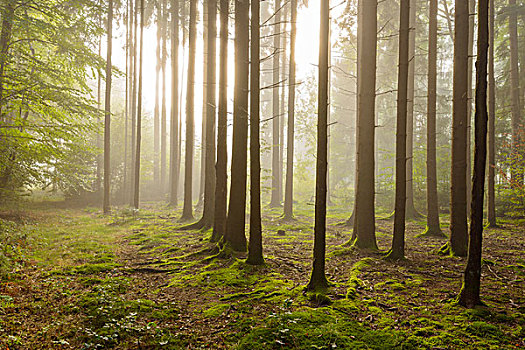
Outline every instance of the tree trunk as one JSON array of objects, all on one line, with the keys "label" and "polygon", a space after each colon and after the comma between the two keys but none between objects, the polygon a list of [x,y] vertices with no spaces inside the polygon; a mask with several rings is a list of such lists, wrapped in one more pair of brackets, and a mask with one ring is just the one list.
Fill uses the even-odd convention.
[{"label": "tree trunk", "polygon": [[177,170],[177,165],[180,161],[178,147],[178,140],[179,130],[178,126],[179,120],[178,116],[179,102],[179,70],[178,63],[179,59],[178,55],[179,47],[179,0],[171,0],[172,13],[171,44],[171,66],[172,72],[171,107],[170,132],[170,189],[169,202],[172,207],[177,207],[178,194],[179,174]]},{"label": "tree trunk", "polygon": [[512,141],[512,147],[511,184],[514,186],[520,186],[523,182],[523,169],[520,169],[519,164],[517,161],[520,156],[520,147],[521,143],[520,136],[520,97],[518,57],[518,45],[516,0],[509,0],[509,5],[510,9],[509,16],[509,31],[510,53],[510,74],[511,96],[511,119]]},{"label": "tree trunk", "polygon": [[217,153],[216,176],[214,219],[213,231],[211,241],[216,243],[224,235],[226,228],[227,194],[227,106],[228,102],[227,97],[228,50],[228,30],[229,8],[229,0],[220,0],[220,53],[219,92],[219,96],[217,138]]},{"label": "tree trunk", "polygon": [[288,100],[288,114],[287,137],[287,151],[285,195],[284,208],[284,219],[293,219],[293,169],[294,147],[294,134],[295,112],[295,88],[296,80],[295,73],[296,69],[295,56],[296,37],[297,5],[297,0],[291,0],[291,24],[290,47],[289,77]]},{"label": "tree trunk", "polygon": [[[94,189],[95,192],[99,192],[101,188],[102,181],[103,163],[103,154],[98,154],[96,160],[96,177]],[[100,69],[98,69],[97,80],[97,107],[99,111],[101,109],[102,101],[102,73]],[[103,147],[100,133],[97,133],[96,138],[96,145],[97,149],[101,149]],[[102,58],[102,36],[100,36],[98,43],[98,56]],[[97,116],[97,124],[100,124],[101,120]],[[100,17],[99,22],[100,27],[102,27],[101,19]]]},{"label": "tree trunk", "polygon": [[416,8],[417,0],[410,0],[410,16],[409,49],[408,84],[407,115],[407,133],[406,168],[406,206],[405,215],[407,219],[416,219],[422,217],[415,208],[414,202],[413,181],[413,154],[414,132],[414,107],[415,95],[414,91],[415,81],[415,64],[416,56],[415,52],[416,40]]},{"label": "tree trunk", "polygon": [[130,20],[130,4],[129,0],[126,0],[126,11],[125,18],[126,34],[125,55],[126,62],[125,73],[125,108],[124,135],[123,139],[124,147],[123,172],[123,180],[122,184],[123,194],[121,199],[123,203],[127,202],[127,186],[128,178],[127,180],[128,172],[128,134],[129,112],[129,101],[130,103],[129,94],[130,89],[129,78],[129,69],[128,60],[130,48],[130,32],[129,28]]},{"label": "tree trunk", "polygon": [[206,92],[206,110],[205,161],[205,171],[204,194],[203,213],[200,225],[201,227],[208,228],[212,226],[214,217],[216,173],[215,164],[215,150],[216,142],[215,138],[216,100],[216,46],[217,28],[216,23],[217,11],[217,0],[208,0],[208,9],[207,20],[208,24],[207,45],[208,60]]},{"label": "tree trunk", "polygon": [[193,219],[192,197],[193,165],[194,137],[194,95],[195,73],[196,44],[197,0],[190,0],[189,36],[189,50],[187,75],[186,108],[186,138],[185,161],[184,199],[183,210],[181,220],[185,221]]},{"label": "tree trunk", "polygon": [[281,177],[281,169],[279,168],[280,146],[280,110],[279,101],[280,72],[279,68],[280,64],[280,55],[281,51],[280,44],[281,22],[281,0],[275,0],[274,15],[273,61],[272,70],[273,73],[272,104],[272,185],[270,207],[273,208],[280,206],[282,178]]},{"label": "tree trunk", "polygon": [[109,214],[111,209],[110,206],[110,185],[111,175],[110,150],[111,152],[110,135],[111,109],[111,97],[112,75],[112,32],[113,10],[113,0],[109,0],[107,27],[107,37],[108,35],[107,48],[106,75],[105,102],[105,112],[104,135],[104,187],[103,210],[104,214]]},{"label": "tree trunk", "polygon": [[362,13],[362,35],[358,49],[359,53],[358,74],[358,85],[357,158],[357,175],[356,196],[354,229],[356,238],[354,242],[357,247],[377,249],[375,230],[375,221],[374,210],[375,204],[374,167],[375,157],[374,153],[375,135],[375,101],[376,67],[377,25],[377,1],[371,1],[359,0]]},{"label": "tree trunk", "polygon": [[280,66],[281,72],[280,74],[282,82],[280,85],[280,106],[279,119],[280,117],[279,126],[279,141],[280,139],[279,148],[279,204],[283,203],[283,188],[284,166],[284,149],[285,145],[284,130],[286,110],[286,88],[287,80],[286,75],[287,55],[286,51],[287,43],[287,39],[286,35],[287,31],[288,9],[288,0],[282,6],[283,14],[281,18],[282,23],[280,35],[280,47],[281,51],[280,56],[281,62]]},{"label": "tree trunk", "polygon": [[261,205],[260,180],[260,172],[261,170],[260,161],[260,77],[260,0],[251,0],[251,50],[250,99],[250,236],[247,263],[254,265],[260,265],[264,263],[262,248]]},{"label": "tree trunk", "polygon": [[490,0],[489,15],[489,40],[488,73],[489,77],[488,86],[488,108],[489,112],[488,129],[488,162],[489,166],[488,171],[488,219],[489,227],[497,227],[495,204],[495,123],[495,116],[496,108],[495,99],[496,85],[494,69],[494,45],[495,41],[494,20],[495,15],[494,0]]},{"label": "tree trunk", "polygon": [[139,206],[140,184],[141,139],[142,129],[142,100],[143,74],[143,38],[145,21],[144,14],[144,0],[140,0],[140,20],[141,18],[140,31],[139,58],[138,83],[137,110],[136,140],[136,146],[134,170],[135,173],[134,178],[134,192],[133,207],[138,210]]},{"label": "tree trunk", "polygon": [[246,251],[245,222],[246,198],[247,154],[248,115],[249,63],[249,0],[235,0],[235,76],[234,99],[233,139],[232,156],[232,164],[231,169],[233,169],[231,179],[230,198],[227,217],[225,239],[234,251]]},{"label": "tree trunk", "polygon": [[409,69],[410,24],[411,10],[411,0],[401,0],[400,5],[400,14],[398,74],[397,124],[396,139],[396,167],[394,228],[392,246],[390,251],[387,256],[390,259],[404,259],[405,235],[405,213],[407,201],[407,127],[408,101]]},{"label": "tree trunk", "polygon": [[[162,56],[161,58],[162,42],[162,9],[160,3],[157,3],[157,21],[156,25],[157,27],[156,40],[157,38],[156,47],[155,88],[154,124],[154,133],[153,137],[154,141],[153,164],[153,179],[156,186],[160,183],[160,107],[160,75],[162,63],[161,64]],[[160,192],[158,188],[156,188],[156,194]]]},{"label": "tree trunk", "polygon": [[323,291],[329,286],[325,274],[326,217],[327,181],[328,124],[328,71],[329,67],[328,56],[328,51],[330,43],[329,30],[330,15],[329,0],[321,0],[320,7],[319,71],[318,92],[317,158],[316,165],[316,186],[315,209],[314,236],[313,265],[312,274],[309,282],[307,286],[307,290],[312,291]]},{"label": "tree trunk", "polygon": [[473,58],[474,36],[475,18],[476,4],[476,0],[469,0],[469,31],[468,54],[469,59],[468,62],[468,85],[467,92],[468,96],[467,109],[467,144],[466,163],[467,167],[466,171],[467,185],[467,218],[470,214],[470,204],[472,199],[471,192],[471,182],[470,182],[472,170],[472,156],[471,145],[472,123],[472,112],[473,72],[473,64],[474,56]]},{"label": "tree trunk", "polygon": [[130,187],[129,192],[133,194],[130,196],[130,203],[132,207],[134,204],[135,172],[136,154],[136,134],[137,100],[137,86],[138,68],[137,64],[138,62],[137,58],[138,42],[137,44],[138,36],[138,12],[139,0],[135,0],[134,13],[132,17],[133,37],[132,45],[133,45],[132,53],[133,57],[132,62],[132,95],[131,132],[131,148],[132,168],[130,182]]},{"label": "tree trunk", "polygon": [[450,242],[443,250],[457,256],[466,256],[468,239],[466,181],[467,143],[468,93],[468,33],[469,25],[468,21],[469,13],[469,5],[467,1],[461,0],[456,0],[455,18],[454,63],[453,94],[452,148],[451,191],[451,197]]},{"label": "tree trunk", "polygon": [[440,226],[439,217],[439,205],[437,187],[436,131],[437,76],[437,30],[438,0],[429,0],[429,42],[428,65],[428,79],[427,118],[427,209],[427,226],[424,234],[434,236],[443,236]]},{"label": "tree trunk", "polygon": [[162,0],[162,5],[162,55],[161,59],[162,77],[162,91],[161,114],[160,146],[160,192],[163,199],[165,195],[166,185],[166,172],[167,150],[167,115],[166,92],[166,86],[167,76],[166,72],[167,60],[167,39],[168,21],[167,4],[166,0]]},{"label": "tree trunk", "polygon": [[481,304],[480,297],[481,262],[482,250],[483,210],[485,175],[486,162],[487,132],[487,121],[488,117],[487,108],[487,62],[488,40],[489,33],[488,24],[488,0],[479,0],[478,11],[478,31],[476,73],[476,101],[475,124],[475,141],[474,170],[472,186],[472,195],[471,224],[469,236],[469,242],[468,259],[464,277],[463,285],[458,300],[461,305],[471,308]]},{"label": "tree trunk", "polygon": [[203,89],[203,93],[201,133],[201,152],[199,174],[199,183],[198,202],[196,206],[199,210],[203,207],[205,193],[206,171],[207,128],[206,124],[208,119],[207,114],[209,101],[207,96],[208,88],[207,90],[208,81],[209,53],[209,49],[208,47],[209,43],[208,39],[209,35],[209,23],[208,18],[210,10],[209,1],[204,1],[203,6]]}]

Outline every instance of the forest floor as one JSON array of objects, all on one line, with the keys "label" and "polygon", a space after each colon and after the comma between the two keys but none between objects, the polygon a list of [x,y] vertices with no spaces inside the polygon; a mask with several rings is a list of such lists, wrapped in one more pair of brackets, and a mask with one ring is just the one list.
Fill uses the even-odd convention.
[{"label": "forest floor", "polygon": [[[333,285],[326,298],[306,296],[303,291],[311,272],[313,206],[297,208],[295,221],[283,223],[277,210],[270,212],[263,220],[265,266],[255,267],[244,264],[244,255],[225,258],[213,256],[213,245],[208,242],[211,232],[181,231],[177,213],[159,205],[147,204],[137,217],[127,210],[115,211],[112,216],[102,216],[99,209],[88,208],[66,209],[62,203],[28,204],[18,210],[0,210],[1,225],[11,233],[10,254],[18,254],[16,270],[2,276],[0,291],[0,349],[185,349],[363,349],[510,349],[525,348],[525,224],[501,220],[501,228],[485,230],[481,294],[486,306],[470,311],[456,305],[454,300],[460,288],[466,259],[437,255],[436,251],[447,239],[416,237],[424,228],[424,222],[410,221],[407,226],[406,261],[396,262],[385,261],[380,252],[354,250],[344,246],[351,236],[350,229],[340,225],[349,211],[335,207],[329,209],[327,240],[327,274]],[[377,220],[377,237],[380,250],[385,251],[391,243],[391,221]]]}]

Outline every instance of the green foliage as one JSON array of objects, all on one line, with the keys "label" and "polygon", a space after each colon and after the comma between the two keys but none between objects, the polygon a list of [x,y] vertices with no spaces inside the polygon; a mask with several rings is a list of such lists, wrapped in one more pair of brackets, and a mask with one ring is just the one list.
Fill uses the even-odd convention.
[{"label": "green foliage", "polygon": [[13,271],[24,265],[24,251],[22,248],[26,246],[26,241],[27,237],[21,225],[17,224],[13,221],[5,220],[0,218],[0,279],[4,279]]},{"label": "green foliage", "polygon": [[101,116],[91,95],[91,88],[88,83],[90,78],[95,78],[95,70],[101,70],[104,64],[94,49],[97,39],[103,33],[94,17],[101,17],[105,9],[99,6],[99,1],[91,0],[74,2],[66,0],[41,0],[29,2],[14,0],[0,2],[0,12],[12,27],[10,32],[6,26],[7,22],[3,22],[2,30],[6,35],[6,55],[1,57],[3,70],[0,76],[0,117],[2,124],[0,131],[0,199],[21,186],[60,189],[74,192],[91,187],[91,168],[95,153],[92,140],[85,136],[95,129],[95,120]]}]

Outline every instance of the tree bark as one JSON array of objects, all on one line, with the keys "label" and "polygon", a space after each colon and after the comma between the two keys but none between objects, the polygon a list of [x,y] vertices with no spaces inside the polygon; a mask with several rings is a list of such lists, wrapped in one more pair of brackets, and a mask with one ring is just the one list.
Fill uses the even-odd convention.
[{"label": "tree bark", "polygon": [[138,12],[139,0],[135,0],[134,13],[132,17],[133,38],[132,43],[133,46],[132,51],[133,58],[132,59],[132,96],[131,101],[132,105],[131,116],[131,148],[132,168],[130,182],[130,187],[129,192],[133,194],[130,196],[130,203],[132,207],[134,204],[135,172],[136,154],[136,138],[137,96],[137,86],[138,68],[137,64],[138,42],[137,44],[138,36]]},{"label": "tree bark", "polygon": [[495,101],[496,85],[494,69],[494,45],[495,41],[494,20],[495,15],[494,0],[489,0],[489,34],[488,73],[489,77],[488,84],[488,113],[489,117],[488,124],[488,183],[488,219],[489,227],[497,227],[495,204],[495,120],[496,105]]},{"label": "tree bark", "polygon": [[520,156],[520,147],[521,143],[520,136],[520,97],[519,74],[518,51],[517,17],[516,10],[516,0],[509,0],[509,5],[510,9],[509,16],[509,33],[510,55],[510,74],[511,96],[511,117],[512,147],[511,184],[514,186],[520,186],[523,182],[523,169],[520,169],[517,160]]},{"label": "tree bark", "polygon": [[469,25],[468,21],[469,13],[469,5],[467,1],[461,0],[456,0],[455,17],[454,63],[453,94],[452,148],[451,191],[451,207],[450,240],[448,246],[444,250],[458,256],[466,256],[467,252],[468,235],[467,214],[467,194],[466,196],[467,185],[466,172],[467,168],[466,163],[467,146],[468,90],[468,33]]},{"label": "tree bark", "polygon": [[259,0],[251,0],[251,43],[250,102],[250,236],[247,263],[254,265],[260,265],[264,263],[262,241],[261,212],[260,173],[261,169],[260,162],[260,60],[260,4]]},{"label": "tree bark", "polygon": [[[157,31],[156,34],[156,55],[155,78],[155,95],[154,118],[154,128],[153,137],[154,141],[153,164],[153,176],[154,184],[157,185],[160,183],[160,84],[162,60],[161,54],[162,48],[162,9],[159,0],[156,4],[157,9],[156,20]],[[161,192],[156,189],[156,194]]]},{"label": "tree bark", "polygon": [[180,131],[178,127],[179,119],[178,110],[179,112],[179,0],[171,0],[172,13],[171,44],[171,60],[172,78],[171,101],[170,137],[170,189],[169,202],[172,207],[176,207],[178,200],[178,192],[179,178],[178,165],[180,162],[178,146],[178,139]]},{"label": "tree bark", "polygon": [[464,275],[463,285],[458,300],[459,304],[471,308],[481,304],[480,295],[481,262],[482,250],[483,216],[484,186],[485,182],[486,154],[487,140],[487,122],[488,118],[487,107],[487,58],[489,29],[488,28],[488,0],[479,0],[478,11],[478,29],[476,75],[476,101],[475,124],[475,141],[474,170],[472,186],[472,195],[471,224],[469,236],[469,245],[467,265]]},{"label": "tree bark", "polygon": [[196,44],[197,0],[190,0],[189,36],[189,50],[187,76],[186,107],[186,138],[185,161],[184,199],[183,210],[181,220],[185,221],[193,219],[192,197],[193,165],[194,137],[194,94],[195,72]]},{"label": "tree bark", "polygon": [[0,121],[4,122],[5,118],[3,108],[5,104],[5,100],[3,92],[4,90],[4,80],[5,70],[7,63],[8,59],[9,43],[11,40],[13,23],[15,10],[16,1],[9,1],[6,5],[2,14],[2,27],[0,35]]},{"label": "tree bark", "polygon": [[428,83],[427,112],[427,163],[426,167],[427,171],[427,226],[424,234],[434,236],[443,236],[440,226],[439,217],[439,205],[437,187],[436,131],[437,78],[437,29],[438,0],[429,0],[429,42],[428,65],[428,75],[427,79]]},{"label": "tree bark", "polygon": [[212,226],[214,217],[216,173],[215,164],[216,138],[215,140],[216,112],[216,43],[217,31],[216,20],[217,0],[208,0],[208,13],[207,17],[208,25],[207,46],[208,58],[207,79],[206,90],[207,101],[205,106],[206,110],[205,160],[205,171],[204,194],[203,213],[201,221],[201,227],[208,228]]},{"label": "tree bark", "polygon": [[164,198],[166,189],[167,147],[167,115],[166,92],[166,88],[167,76],[166,72],[167,60],[167,41],[168,19],[167,4],[166,0],[162,0],[162,53],[161,58],[162,80],[162,85],[161,118],[160,143],[160,193],[163,199]]},{"label": "tree bark", "polygon": [[208,109],[208,99],[207,95],[208,91],[207,87],[208,83],[209,51],[208,47],[209,43],[208,39],[209,35],[209,23],[208,18],[210,10],[209,7],[209,1],[204,1],[203,4],[203,90],[202,117],[201,122],[201,151],[199,175],[199,183],[198,202],[196,206],[199,209],[203,208],[206,182],[206,168],[207,128],[206,124],[208,119],[207,115]]},{"label": "tree bark", "polygon": [[280,102],[279,98],[280,84],[280,69],[279,71],[281,50],[280,45],[281,21],[281,0],[275,0],[274,12],[275,10],[274,18],[273,61],[272,70],[273,74],[272,103],[272,185],[270,207],[273,208],[280,206],[282,181],[281,174],[281,169],[279,168],[280,148],[281,141],[280,138],[280,122],[281,118],[280,113]]},{"label": "tree bark", "polygon": [[476,5],[476,0],[469,0],[469,31],[468,54],[469,59],[468,62],[468,85],[467,92],[468,96],[467,109],[467,146],[466,159],[467,171],[466,175],[467,181],[467,187],[466,191],[467,195],[467,218],[470,214],[470,204],[472,199],[471,192],[471,182],[470,182],[472,170],[472,154],[471,145],[472,123],[472,106],[473,100],[472,96],[473,90],[473,64],[474,56],[473,58],[474,38],[475,17]]},{"label": "tree bark", "polygon": [[245,223],[246,207],[247,145],[248,124],[249,54],[249,0],[235,0],[235,68],[234,105],[232,164],[231,169],[234,169],[231,178],[230,197],[226,227],[225,239],[227,244],[235,251],[246,251]]},{"label": "tree bark", "polygon": [[415,92],[414,88],[415,84],[415,66],[416,56],[415,52],[416,42],[416,8],[417,0],[410,0],[410,16],[409,49],[408,83],[407,114],[407,133],[406,168],[406,206],[405,215],[407,219],[416,219],[422,217],[415,208],[414,200],[413,181],[413,154],[414,132],[414,110]]},{"label": "tree bark", "polygon": [[113,0],[109,0],[107,27],[107,48],[106,71],[105,105],[104,139],[104,185],[103,208],[104,214],[109,214],[111,209],[110,206],[110,188],[111,172],[110,153],[111,149],[110,138],[111,108],[111,97],[112,75],[112,32],[113,10]]},{"label": "tree bark", "polygon": [[409,70],[410,22],[411,6],[410,0],[401,0],[400,5],[400,14],[398,74],[397,124],[396,141],[396,173],[394,226],[392,247],[386,258],[391,259],[404,259],[405,235],[405,212],[407,201],[407,129]]},{"label": "tree bark", "polygon": [[219,76],[219,99],[217,129],[217,151],[216,174],[214,221],[211,242],[217,242],[224,235],[226,227],[227,195],[227,108],[228,100],[227,101],[228,46],[229,0],[220,0],[220,60],[219,65],[220,69]]},{"label": "tree bark", "polygon": [[359,5],[362,11],[362,35],[358,49],[359,53],[358,76],[358,86],[357,157],[357,178],[354,229],[356,238],[354,244],[360,248],[366,248],[377,249],[375,230],[375,215],[374,210],[375,206],[374,169],[375,156],[374,152],[375,136],[375,101],[376,67],[377,25],[377,1],[370,1],[360,0]]},{"label": "tree bark", "polygon": [[134,170],[135,173],[134,178],[134,197],[133,204],[134,208],[138,210],[139,206],[140,186],[140,165],[141,157],[142,115],[142,99],[143,77],[143,38],[145,21],[144,14],[144,0],[140,0],[140,19],[141,17],[140,32],[139,57],[138,84],[137,109],[136,142],[136,146]]},{"label": "tree bark", "polygon": [[309,282],[307,286],[307,290],[312,291],[323,291],[328,287],[328,283],[325,273],[326,219],[327,178],[328,124],[328,71],[329,67],[328,56],[328,48],[330,44],[329,31],[330,13],[329,0],[321,0],[320,5],[320,31],[318,96],[317,154],[316,169],[316,186],[315,209],[314,236],[313,265],[312,274]]},{"label": "tree bark", "polygon": [[295,108],[295,89],[296,79],[295,74],[296,70],[295,55],[296,38],[297,4],[297,0],[291,0],[291,24],[290,47],[289,74],[288,101],[287,141],[287,151],[286,174],[285,192],[284,211],[284,219],[293,219],[293,175],[294,141]]}]

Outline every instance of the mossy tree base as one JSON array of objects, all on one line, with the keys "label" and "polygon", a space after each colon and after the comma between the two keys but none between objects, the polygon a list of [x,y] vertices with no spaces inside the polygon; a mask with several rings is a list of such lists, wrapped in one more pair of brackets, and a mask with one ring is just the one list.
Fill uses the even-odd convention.
[{"label": "mossy tree base", "polygon": [[399,252],[391,249],[385,254],[384,259],[390,261],[404,261],[408,259],[404,256],[403,252]]},{"label": "mossy tree base", "polygon": [[443,238],[447,238],[447,237],[440,228],[436,227],[431,227],[427,226],[424,231],[416,236],[416,237],[420,238],[424,237]]},{"label": "mossy tree base", "polygon": [[451,242],[447,242],[439,249],[437,253],[440,255],[446,256],[465,257],[467,256],[467,252],[461,252],[455,251],[450,243]]}]

